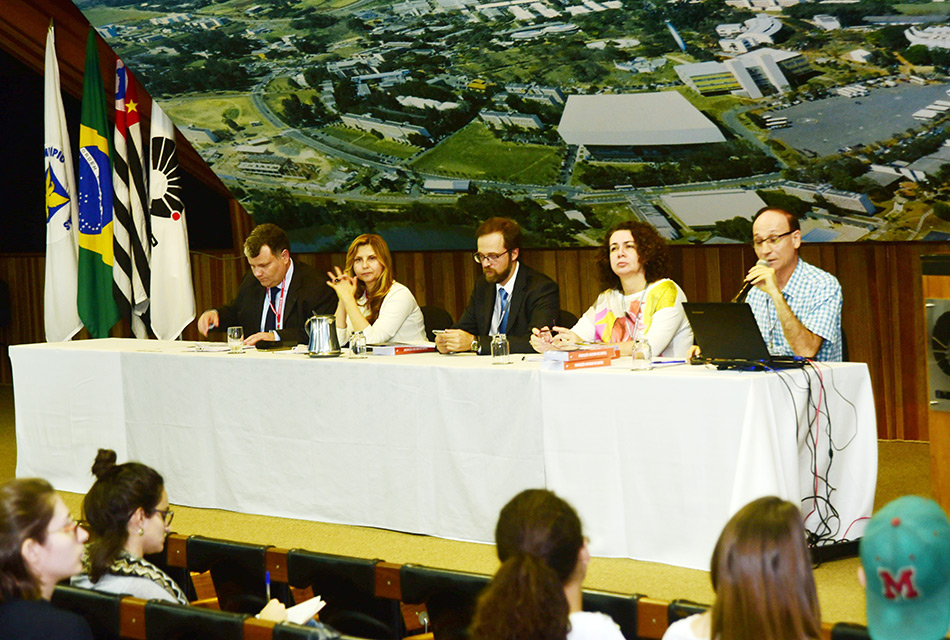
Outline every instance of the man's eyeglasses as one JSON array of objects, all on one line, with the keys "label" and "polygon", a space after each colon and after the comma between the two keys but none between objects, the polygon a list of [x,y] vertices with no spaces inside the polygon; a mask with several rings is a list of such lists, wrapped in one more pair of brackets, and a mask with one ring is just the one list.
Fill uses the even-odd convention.
[{"label": "man's eyeglasses", "polygon": [[174,511],[170,509],[162,510],[156,509],[152,512],[153,514],[157,513],[162,515],[163,521],[166,526],[170,526],[174,517]]},{"label": "man's eyeglasses", "polygon": [[753,245],[757,248],[767,244],[774,247],[786,236],[787,236],[794,232],[791,230],[782,234],[774,235],[764,239],[753,238]]},{"label": "man's eyeglasses", "polygon": [[492,253],[483,254],[481,253],[477,253],[473,254],[474,261],[480,264],[487,260],[488,262],[493,264],[497,262],[501,257],[509,253],[509,251],[504,251],[506,252],[500,254]]}]

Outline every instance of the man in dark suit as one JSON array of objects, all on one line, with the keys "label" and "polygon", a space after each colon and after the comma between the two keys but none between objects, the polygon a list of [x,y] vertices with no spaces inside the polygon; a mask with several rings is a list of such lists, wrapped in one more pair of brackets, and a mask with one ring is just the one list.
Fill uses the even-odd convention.
[{"label": "man in dark suit", "polygon": [[518,262],[522,236],[520,228],[515,221],[507,218],[493,217],[482,223],[476,231],[478,252],[473,256],[481,266],[485,278],[477,283],[462,317],[454,327],[436,336],[436,346],[441,353],[472,351],[482,355],[490,354],[491,336],[500,333],[507,334],[511,353],[533,353],[530,343],[531,328],[555,325],[560,307],[558,286],[552,279]]},{"label": "man in dark suit", "polygon": [[289,251],[289,241],[285,232],[275,225],[267,223],[256,226],[244,243],[244,253],[252,270],[243,279],[236,297],[230,304],[206,311],[198,318],[198,330],[205,337],[210,330],[224,330],[230,326],[243,326],[246,345],[253,345],[263,340],[272,341],[278,340],[292,344],[307,342],[305,323],[314,314],[333,314],[337,305],[337,297],[327,285],[325,277],[320,277],[315,269],[304,263],[292,261]]}]

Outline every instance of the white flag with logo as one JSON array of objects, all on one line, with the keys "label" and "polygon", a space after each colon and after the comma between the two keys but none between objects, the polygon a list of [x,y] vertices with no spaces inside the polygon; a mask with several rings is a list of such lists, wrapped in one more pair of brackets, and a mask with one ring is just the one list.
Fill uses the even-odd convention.
[{"label": "white flag with logo", "polygon": [[151,328],[158,339],[175,340],[195,316],[195,301],[191,273],[185,211],[182,195],[181,177],[177,157],[174,125],[153,99],[151,114],[151,131],[149,192],[152,239],[150,298]]},{"label": "white flag with logo", "polygon": [[72,157],[61,93],[58,63],[55,48],[54,28],[50,24],[46,45],[44,102],[45,148],[45,191],[47,238],[44,302],[44,316],[46,339],[50,342],[70,340],[82,327],[77,308],[78,268],[78,203]]}]

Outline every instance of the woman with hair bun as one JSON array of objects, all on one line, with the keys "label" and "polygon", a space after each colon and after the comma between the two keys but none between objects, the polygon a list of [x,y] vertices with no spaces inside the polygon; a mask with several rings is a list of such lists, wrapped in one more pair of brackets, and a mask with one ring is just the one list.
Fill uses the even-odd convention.
[{"label": "woman with hair bun", "polygon": [[83,500],[83,516],[90,529],[91,537],[84,560],[84,574],[73,579],[73,585],[105,592],[126,594],[145,599],[154,599],[187,604],[188,600],[176,582],[155,565],[145,560],[145,555],[162,551],[173,517],[163,479],[157,471],[143,464],[132,462],[116,465],[117,456],[113,450],[99,449],[91,471],[97,479]]},{"label": "woman with hair bun", "polygon": [[582,586],[590,556],[577,514],[569,504],[550,491],[537,489],[523,491],[512,499],[501,511],[495,533],[498,557],[502,564],[489,586],[479,598],[470,631],[472,640],[623,640],[622,634],[614,621],[604,614],[582,611]]},{"label": "woman with hair bun", "polygon": [[[112,593],[126,594],[145,599],[156,599],[188,605],[188,600],[175,581],[155,565],[144,559],[143,555],[161,552],[175,512],[169,508],[169,501],[162,476],[152,468],[137,462],[116,465],[117,456],[113,450],[99,449],[91,472],[98,478],[83,500],[83,514],[92,535],[83,563],[84,574],[73,579],[74,586]],[[259,614],[259,618],[278,622],[286,619],[286,608],[279,601],[272,599]]]},{"label": "woman with hair bun", "polygon": [[801,512],[796,505],[773,496],[757,499],[739,510],[726,524],[713,551],[710,576],[716,596],[715,603],[710,611],[685,618],[672,624],[663,636],[663,640],[704,640],[724,638],[731,640],[818,640],[821,636],[821,617]]},{"label": "woman with hair bun", "polygon": [[82,546],[88,535],[71,516],[68,509],[49,483],[41,479],[16,479],[0,485],[0,640],[92,640],[93,636],[87,622],[76,614],[58,609],[49,602],[57,583],[78,573],[81,568]]}]

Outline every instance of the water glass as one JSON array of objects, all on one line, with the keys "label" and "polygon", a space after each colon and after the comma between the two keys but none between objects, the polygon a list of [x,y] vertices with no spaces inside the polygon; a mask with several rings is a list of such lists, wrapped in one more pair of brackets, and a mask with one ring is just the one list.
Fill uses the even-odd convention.
[{"label": "water glass", "polygon": [[644,338],[639,338],[634,341],[632,353],[632,371],[643,371],[652,370],[653,366],[652,361],[652,350],[649,341]]},{"label": "water glass", "polygon": [[506,334],[497,334],[492,339],[491,346],[492,364],[510,364],[511,362],[509,351],[510,347]]},{"label": "water glass", "polygon": [[368,348],[366,338],[362,331],[356,331],[351,337],[350,342],[351,358],[362,359],[367,357]]},{"label": "water glass", "polygon": [[243,342],[244,338],[242,326],[233,326],[227,328],[227,337],[229,349],[229,353],[233,354],[242,353],[243,351]]}]

